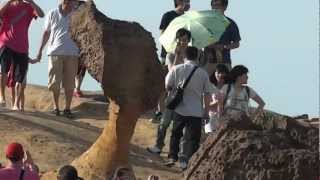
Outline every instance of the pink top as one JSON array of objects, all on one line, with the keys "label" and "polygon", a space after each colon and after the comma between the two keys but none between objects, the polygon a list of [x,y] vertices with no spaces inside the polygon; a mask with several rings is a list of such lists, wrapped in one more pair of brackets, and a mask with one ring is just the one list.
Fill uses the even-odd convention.
[{"label": "pink top", "polygon": [[[19,180],[19,178],[21,171],[21,167],[17,167],[17,166],[12,165],[4,168],[0,169],[0,180]],[[31,169],[25,169],[24,176],[23,175],[23,180],[40,180],[39,175],[34,171],[29,170]]]},{"label": "pink top", "polygon": [[37,17],[33,8],[29,3],[22,2],[17,5],[9,5],[5,11],[2,18],[2,28],[0,32],[0,48],[4,46],[5,46],[17,52],[22,53],[28,53],[29,46],[28,41],[28,32],[29,26],[32,20],[32,19]]}]

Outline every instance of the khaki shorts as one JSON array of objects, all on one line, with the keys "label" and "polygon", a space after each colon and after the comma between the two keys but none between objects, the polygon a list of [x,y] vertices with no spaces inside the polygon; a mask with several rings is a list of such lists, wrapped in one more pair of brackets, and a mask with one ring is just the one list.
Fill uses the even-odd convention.
[{"label": "khaki shorts", "polygon": [[75,87],[75,77],[78,69],[78,65],[79,61],[77,56],[62,56],[58,55],[60,56],[49,56],[48,68],[49,74],[49,78],[48,87],[50,91],[60,92],[61,82],[63,87],[66,90],[73,90]]}]

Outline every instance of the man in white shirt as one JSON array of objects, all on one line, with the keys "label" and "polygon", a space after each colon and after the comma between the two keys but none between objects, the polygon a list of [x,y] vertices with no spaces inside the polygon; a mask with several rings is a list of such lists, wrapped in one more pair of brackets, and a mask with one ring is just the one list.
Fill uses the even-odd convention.
[{"label": "man in white shirt", "polygon": [[48,86],[49,90],[53,92],[54,106],[54,113],[58,116],[60,115],[59,102],[60,90],[61,82],[64,88],[66,101],[64,112],[63,110],[63,115],[68,118],[72,118],[75,116],[71,113],[70,109],[75,82],[74,82],[77,71],[78,66],[78,62],[79,50],[76,44],[71,38],[69,34],[69,22],[75,6],[78,2],[75,0],[61,0],[59,7],[50,11],[46,18],[42,40],[42,43],[39,50],[37,58],[39,62],[42,56],[42,51],[49,40],[48,50],[47,55],[48,53],[49,58],[49,79]]},{"label": "man in white shirt", "polygon": [[[184,138],[186,142],[184,149],[186,157],[180,157],[180,166],[184,171],[187,167],[188,159],[198,150],[201,134],[201,122],[203,117],[208,115],[208,110],[209,104],[211,100],[211,94],[218,91],[214,87],[213,89],[209,79],[207,72],[201,68],[197,68],[191,78],[184,90],[183,101],[175,108],[173,118],[173,124],[172,133],[170,141],[170,146],[169,157],[171,162],[174,162],[178,160],[179,144],[180,140],[183,135],[183,129],[186,128]],[[187,47],[186,52],[186,58],[184,64],[177,65],[173,67],[166,77],[166,83],[165,81],[166,89],[169,91],[175,87],[184,83],[192,71],[197,65],[198,53],[198,49],[194,47]],[[203,107],[203,97],[205,104]]]}]

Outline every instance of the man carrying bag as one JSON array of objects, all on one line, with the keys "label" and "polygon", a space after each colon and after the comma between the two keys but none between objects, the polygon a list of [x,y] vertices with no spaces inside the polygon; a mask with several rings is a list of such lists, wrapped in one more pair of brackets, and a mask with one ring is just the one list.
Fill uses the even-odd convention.
[{"label": "man carrying bag", "polygon": [[[186,58],[184,64],[177,65],[173,67],[166,77],[166,88],[169,92],[176,88],[176,93],[171,92],[171,96],[167,100],[167,108],[174,110],[173,119],[173,124],[172,133],[170,141],[170,145],[169,156],[170,160],[167,165],[175,163],[178,159],[179,146],[180,140],[183,135],[183,129],[186,128],[184,138],[186,142],[184,147],[185,153],[180,159],[180,166],[183,171],[187,168],[188,161],[192,155],[196,152],[199,147],[199,143],[201,134],[201,119],[208,114],[207,109],[211,100],[211,94],[217,91],[217,89],[211,86],[208,75],[206,71],[200,68],[197,68],[198,49],[194,47],[188,47],[186,50]],[[203,96],[205,104],[203,107]]]}]

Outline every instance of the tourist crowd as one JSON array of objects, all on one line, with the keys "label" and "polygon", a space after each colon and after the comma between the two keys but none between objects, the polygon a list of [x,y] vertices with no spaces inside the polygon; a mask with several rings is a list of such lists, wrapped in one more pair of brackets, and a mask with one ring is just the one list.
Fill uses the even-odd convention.
[{"label": "tourist crowd", "polygon": [[[162,94],[159,100],[159,105],[153,120],[155,122],[159,121],[155,145],[146,149],[151,153],[161,154],[164,146],[164,141],[168,127],[172,124],[168,156],[169,161],[164,164],[171,167],[178,161],[182,170],[187,169],[190,158],[198,150],[203,127],[207,133],[213,133],[224,124],[221,117],[242,112],[253,118],[259,115],[264,107],[265,103],[255,90],[248,85],[248,68],[242,65],[232,66],[231,55],[231,50],[239,48],[241,39],[238,25],[230,18],[224,15],[228,5],[228,0],[211,0],[211,8],[218,11],[226,17],[230,23],[218,42],[201,49],[191,46],[192,34],[188,29],[182,28],[176,32],[176,39],[177,45],[174,52],[169,53],[162,47],[160,56],[162,65],[168,69],[165,81],[166,92]],[[36,58],[29,58],[28,30],[32,20],[44,17],[44,11],[32,0],[6,0],[0,8],[1,25],[0,38],[0,62],[1,66],[0,81],[0,106],[6,107],[5,90],[7,84],[12,90],[11,109],[17,111],[23,111],[25,95],[26,79],[29,64],[39,63],[43,58],[41,53],[47,44],[47,54],[49,58],[48,88],[52,93],[54,107],[52,112],[57,116],[63,115],[68,118],[74,118],[71,108],[72,96],[82,96],[80,88],[86,69],[83,63],[79,62],[79,49],[68,33],[70,17],[81,2],[76,0],[61,0],[59,6],[46,14],[41,44]],[[0,169],[0,179],[13,180],[23,179],[28,180],[34,180],[39,179],[39,168],[34,163],[29,152],[24,150],[20,143],[10,143],[6,149],[6,156],[9,162],[7,166]],[[174,0],[175,9],[167,12],[163,15],[160,25],[160,30],[162,34],[172,21],[190,9],[190,0]],[[75,168],[68,165],[59,169],[57,180],[71,180],[80,179]],[[63,86],[65,93],[65,105],[63,111],[59,105],[60,90]],[[176,98],[178,91],[182,92],[183,98],[173,106],[170,97]],[[249,105],[250,98],[259,105],[254,112],[250,112]],[[115,172],[114,179],[119,179],[117,174],[131,170],[123,168]],[[159,179],[156,175],[148,179]]]}]

